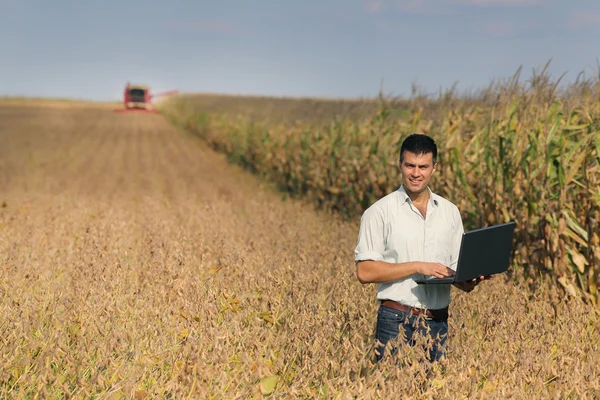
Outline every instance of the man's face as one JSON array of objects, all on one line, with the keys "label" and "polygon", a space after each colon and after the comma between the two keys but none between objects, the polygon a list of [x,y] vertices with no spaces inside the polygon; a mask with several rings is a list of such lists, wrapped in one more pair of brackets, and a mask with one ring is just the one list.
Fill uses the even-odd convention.
[{"label": "man's face", "polygon": [[408,151],[404,151],[404,156],[400,166],[403,177],[404,186],[407,192],[418,194],[426,190],[432,175],[436,168],[433,162],[433,155],[431,152],[418,155]]}]

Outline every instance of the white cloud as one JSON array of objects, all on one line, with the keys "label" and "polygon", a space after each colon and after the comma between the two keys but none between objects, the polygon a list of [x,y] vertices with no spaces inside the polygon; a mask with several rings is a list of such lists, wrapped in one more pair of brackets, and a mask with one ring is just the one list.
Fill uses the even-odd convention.
[{"label": "white cloud", "polygon": [[364,7],[367,13],[372,14],[381,14],[385,11],[399,12],[413,14],[442,14],[446,15],[455,14],[457,6],[486,7],[520,7],[540,5],[548,0],[364,0]]},{"label": "white cloud", "polygon": [[226,21],[206,20],[199,20],[201,21],[173,22],[167,24],[168,28],[188,32],[201,32],[232,36],[243,36],[249,33],[246,29]]},{"label": "white cloud", "polygon": [[547,0],[450,0],[450,3],[454,4],[476,6],[484,7],[493,6],[501,6],[512,7],[529,6],[542,4]]},{"label": "white cloud", "polygon": [[484,33],[489,36],[496,37],[508,37],[513,36],[518,32],[518,28],[515,23],[506,21],[486,21],[478,24],[477,28]]},{"label": "white cloud", "polygon": [[384,13],[384,11],[398,12],[416,14],[432,14],[441,12],[440,4],[441,4],[448,0],[364,0],[364,5],[365,11],[369,14],[374,14],[376,15]]},{"label": "white cloud", "polygon": [[600,24],[600,13],[586,12],[581,10],[577,10],[570,14],[567,20],[567,27],[573,29],[580,29],[597,26]]},{"label": "white cloud", "polygon": [[379,14],[383,11],[384,7],[384,0],[366,0],[365,4],[365,8],[368,13],[373,14]]},{"label": "white cloud", "polygon": [[448,14],[452,13],[452,9],[448,8],[445,0],[391,0],[390,8],[398,12],[414,14]]},{"label": "white cloud", "polygon": [[535,29],[537,26],[535,21],[521,22],[502,20],[487,20],[479,22],[475,26],[476,30],[488,36],[499,38],[503,38],[514,37],[526,31]]}]

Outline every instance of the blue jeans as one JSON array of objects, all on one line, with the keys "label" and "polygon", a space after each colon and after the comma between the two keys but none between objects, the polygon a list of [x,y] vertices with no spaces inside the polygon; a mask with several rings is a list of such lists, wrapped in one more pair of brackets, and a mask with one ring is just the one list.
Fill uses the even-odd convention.
[{"label": "blue jeans", "polygon": [[[445,355],[445,347],[448,334],[448,324],[447,320],[443,321],[427,319],[384,306],[380,306],[377,317],[376,334],[376,339],[383,344],[377,346],[377,362],[383,358],[385,346],[389,340],[397,338],[401,329],[403,329],[406,342],[411,345],[416,344],[413,335],[417,331],[422,335],[428,335],[434,342],[429,354],[429,359],[431,362],[438,361],[441,357]],[[395,346],[391,351],[392,355],[398,352]]]}]

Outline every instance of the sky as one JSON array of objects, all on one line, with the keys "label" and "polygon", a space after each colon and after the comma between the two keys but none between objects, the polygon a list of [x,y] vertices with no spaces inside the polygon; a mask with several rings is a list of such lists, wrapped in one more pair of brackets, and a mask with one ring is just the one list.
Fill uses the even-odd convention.
[{"label": "sky", "polygon": [[376,96],[381,89],[385,94],[408,97],[414,83],[425,93],[434,93],[457,85],[458,92],[481,89],[494,80],[510,78],[521,65],[523,83],[550,60],[549,72],[556,78],[566,72],[562,82],[572,82],[581,71],[588,77],[598,76],[600,49],[600,0],[219,0],[126,0],[0,0],[0,96],[57,97],[103,101],[120,100],[126,82],[148,84],[153,93],[170,90],[251,95],[342,98]]}]

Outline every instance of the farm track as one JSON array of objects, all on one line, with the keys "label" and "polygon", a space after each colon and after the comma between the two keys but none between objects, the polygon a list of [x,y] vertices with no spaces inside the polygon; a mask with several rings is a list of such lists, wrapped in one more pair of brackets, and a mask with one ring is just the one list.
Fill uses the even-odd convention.
[{"label": "farm track", "polygon": [[67,392],[76,398],[153,397],[182,396],[228,398],[260,396],[258,384],[263,377],[276,374],[280,380],[276,391],[285,397],[315,397],[327,385],[331,398],[345,390],[362,398],[387,397],[409,389],[452,399],[457,392],[469,397],[485,389],[489,398],[519,397],[525,393],[548,394],[557,391],[585,394],[596,373],[592,364],[597,361],[599,317],[580,305],[559,301],[553,305],[497,278],[468,296],[454,292],[450,361],[458,372],[435,388],[397,374],[389,384],[381,374],[357,377],[370,358],[375,314],[374,287],[357,284],[352,263],[358,221],[348,224],[297,201],[283,200],[281,195],[207,148],[200,140],[174,129],[159,115],[115,114],[106,108],[46,108],[0,107],[0,364],[0,397],[20,398],[32,393],[63,398]]}]

